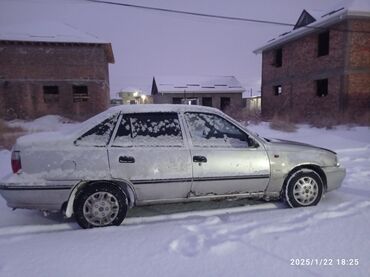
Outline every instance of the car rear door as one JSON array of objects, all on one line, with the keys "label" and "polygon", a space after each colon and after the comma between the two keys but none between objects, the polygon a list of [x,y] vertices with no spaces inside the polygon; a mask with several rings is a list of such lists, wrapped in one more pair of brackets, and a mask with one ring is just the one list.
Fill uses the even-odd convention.
[{"label": "car rear door", "polygon": [[186,198],[191,188],[192,174],[192,164],[189,150],[185,142],[181,125],[177,113],[171,112],[161,113],[145,113],[127,114],[122,116],[116,133],[108,150],[111,174],[113,178],[128,180],[134,184],[135,191],[137,195],[138,204],[142,203],[168,201]]},{"label": "car rear door", "polygon": [[46,145],[43,150],[38,152],[36,156],[43,157],[38,163],[32,162],[37,166],[46,168],[47,172],[45,178],[48,180],[75,180],[73,181],[84,180],[105,179],[110,178],[107,146],[117,122],[119,115],[119,111],[106,118],[99,118],[90,128],[72,142],[68,142],[68,144],[60,144]]},{"label": "car rear door", "polygon": [[191,144],[190,148],[191,152],[193,168],[193,183],[190,195],[193,197],[219,195],[227,195],[243,193],[259,192],[263,192],[267,186],[269,180],[270,170],[269,160],[265,149],[246,133],[224,118],[218,115],[214,114],[194,112],[187,112],[185,115],[185,120],[188,127],[191,139]]}]

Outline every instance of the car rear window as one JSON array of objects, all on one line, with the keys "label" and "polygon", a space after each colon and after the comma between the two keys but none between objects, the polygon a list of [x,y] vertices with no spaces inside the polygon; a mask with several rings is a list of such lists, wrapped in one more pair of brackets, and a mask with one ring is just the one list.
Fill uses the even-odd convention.
[{"label": "car rear window", "polygon": [[73,143],[78,146],[93,146],[102,147],[107,145],[112,134],[114,128],[116,124],[118,116],[118,114],[116,114],[112,116],[104,120],[104,121],[92,128],[80,137]]}]

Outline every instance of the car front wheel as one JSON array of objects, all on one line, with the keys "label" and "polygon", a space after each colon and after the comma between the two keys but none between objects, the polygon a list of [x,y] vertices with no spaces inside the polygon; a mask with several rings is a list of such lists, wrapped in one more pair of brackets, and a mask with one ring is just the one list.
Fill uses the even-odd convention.
[{"label": "car front wheel", "polygon": [[89,185],[81,190],[78,194],[74,206],[74,212],[76,220],[81,227],[84,228],[102,227],[115,225],[117,226],[121,224],[125,217],[127,212],[127,198],[125,194],[121,189],[114,185],[109,183],[98,183]]},{"label": "car front wheel", "polygon": [[293,175],[289,178],[285,187],[285,199],[290,207],[298,207],[313,206],[318,204],[321,199],[323,192],[323,183],[320,176],[314,171],[309,170],[299,171]]}]

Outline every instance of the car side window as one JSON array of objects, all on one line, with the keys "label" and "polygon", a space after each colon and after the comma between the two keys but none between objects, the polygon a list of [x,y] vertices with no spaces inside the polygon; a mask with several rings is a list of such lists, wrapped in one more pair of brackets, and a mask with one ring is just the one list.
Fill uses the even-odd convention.
[{"label": "car side window", "polygon": [[116,114],[112,116],[104,120],[104,121],[92,128],[76,140],[75,140],[74,144],[78,146],[93,146],[102,147],[107,145],[112,134],[112,132],[116,124],[117,118],[118,118],[118,114]]},{"label": "car side window", "polygon": [[238,128],[223,118],[217,115],[213,114],[202,113],[188,112],[190,113],[185,113],[185,117],[190,133],[193,145],[197,147],[206,147],[239,148],[245,148],[251,146],[250,139],[247,134],[243,132]]},{"label": "car side window", "polygon": [[143,113],[141,114],[135,114],[123,116],[115,139],[112,146],[119,146],[123,147],[136,146],[183,146],[183,141],[181,129],[177,113]]}]

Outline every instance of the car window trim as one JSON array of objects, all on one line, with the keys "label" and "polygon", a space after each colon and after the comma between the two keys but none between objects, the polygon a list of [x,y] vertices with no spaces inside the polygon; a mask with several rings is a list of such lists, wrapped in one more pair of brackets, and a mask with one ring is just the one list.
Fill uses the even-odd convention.
[{"label": "car window trim", "polygon": [[123,116],[123,114],[121,111],[118,116],[118,118],[116,122],[116,124],[114,128],[112,133],[111,134],[110,139],[108,141],[107,147],[111,146],[111,145],[113,142],[115,138]]}]

